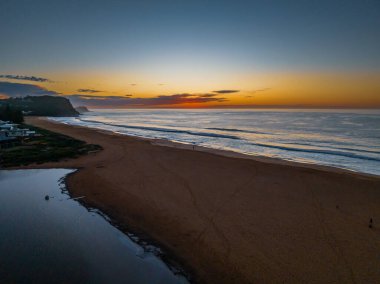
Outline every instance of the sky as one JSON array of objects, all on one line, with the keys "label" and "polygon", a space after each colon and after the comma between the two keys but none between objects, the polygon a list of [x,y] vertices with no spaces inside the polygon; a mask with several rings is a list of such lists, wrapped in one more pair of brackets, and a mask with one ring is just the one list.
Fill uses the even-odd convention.
[{"label": "sky", "polygon": [[179,107],[183,108],[230,107],[380,107],[380,0],[313,0],[211,1],[193,1],[171,0],[166,1],[90,0],[48,0],[0,0],[0,98],[30,95],[54,95],[67,97],[76,105],[104,108],[149,107]]}]

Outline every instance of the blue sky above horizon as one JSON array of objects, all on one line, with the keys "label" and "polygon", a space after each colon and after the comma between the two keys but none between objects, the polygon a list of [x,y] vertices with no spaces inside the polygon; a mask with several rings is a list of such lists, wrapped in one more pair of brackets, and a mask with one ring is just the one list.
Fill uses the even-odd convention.
[{"label": "blue sky above horizon", "polygon": [[[233,89],[242,90],[239,103],[249,103],[241,99],[243,95],[248,98],[250,91],[265,88],[275,89],[279,84],[276,78],[283,75],[297,78],[299,74],[318,74],[329,74],[340,77],[346,74],[369,74],[375,82],[380,72],[380,0],[285,1],[113,1],[55,1],[1,0],[0,5],[0,74],[45,77],[50,81],[33,83],[48,89],[67,95],[76,94],[76,89],[104,89],[104,96],[131,94],[140,97],[147,97],[185,93],[207,93],[214,89]],[[373,81],[373,92],[367,96],[376,99],[379,86]],[[272,96],[286,96],[283,92]],[[2,78],[17,84],[9,78]],[[233,102],[235,98],[225,98]]]}]

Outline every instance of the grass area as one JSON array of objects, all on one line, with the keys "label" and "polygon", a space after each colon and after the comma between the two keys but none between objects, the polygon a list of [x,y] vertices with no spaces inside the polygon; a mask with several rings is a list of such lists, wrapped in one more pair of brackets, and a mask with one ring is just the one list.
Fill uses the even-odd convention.
[{"label": "grass area", "polygon": [[69,158],[75,158],[81,155],[88,154],[88,153],[102,150],[101,146],[92,144],[88,144],[82,141],[64,135],[28,125],[23,125],[19,127],[21,128],[25,127],[35,131],[43,136],[37,136],[24,139],[20,146],[4,149],[0,149],[0,167],[7,167],[28,165],[34,163],[41,164],[47,162],[54,162]]}]

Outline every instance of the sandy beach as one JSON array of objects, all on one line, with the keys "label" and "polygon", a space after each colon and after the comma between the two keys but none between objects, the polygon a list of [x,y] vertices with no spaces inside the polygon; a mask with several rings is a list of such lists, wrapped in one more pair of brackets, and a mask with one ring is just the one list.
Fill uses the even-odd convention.
[{"label": "sandy beach", "polygon": [[[37,168],[63,167],[81,169],[67,178],[68,190],[75,196],[84,196],[87,203],[103,211],[124,227],[147,235],[172,253],[193,274],[195,282],[204,283],[379,283],[380,276],[380,178],[324,167],[310,166],[262,158],[247,157],[203,149],[193,150],[184,146],[170,147],[161,141],[151,141],[87,128],[64,125],[37,118],[27,118],[27,123],[74,137],[104,147],[103,151],[67,161],[30,166]],[[373,229],[368,228],[370,217],[374,223]]]}]

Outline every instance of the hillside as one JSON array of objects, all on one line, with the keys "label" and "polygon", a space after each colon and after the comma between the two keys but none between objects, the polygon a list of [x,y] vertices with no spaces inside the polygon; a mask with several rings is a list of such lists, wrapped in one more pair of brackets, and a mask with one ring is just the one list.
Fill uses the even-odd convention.
[{"label": "hillside", "polygon": [[41,116],[78,116],[79,114],[73,107],[68,99],[63,97],[53,96],[25,96],[27,97],[12,98],[0,100],[0,105],[8,105],[12,107],[23,111],[26,115]]}]

